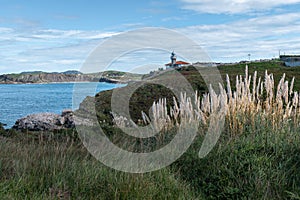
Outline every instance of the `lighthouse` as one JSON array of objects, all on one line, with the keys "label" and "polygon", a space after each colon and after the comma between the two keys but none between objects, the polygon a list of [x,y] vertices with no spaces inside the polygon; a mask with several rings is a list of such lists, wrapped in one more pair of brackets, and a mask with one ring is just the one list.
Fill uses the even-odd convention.
[{"label": "lighthouse", "polygon": [[165,64],[166,68],[176,68],[184,66],[190,65],[190,63],[183,61],[177,61],[177,57],[175,53],[174,54],[174,50],[171,54],[170,58],[171,60],[171,62],[167,64]]},{"label": "lighthouse", "polygon": [[170,56],[171,62],[171,66],[172,68],[175,67],[176,63],[177,56],[176,55],[174,52],[174,50],[171,54],[171,58]]}]

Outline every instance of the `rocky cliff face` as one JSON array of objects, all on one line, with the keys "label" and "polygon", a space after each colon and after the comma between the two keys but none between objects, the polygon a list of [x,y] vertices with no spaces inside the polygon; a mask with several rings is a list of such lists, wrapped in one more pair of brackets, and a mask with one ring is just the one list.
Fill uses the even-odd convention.
[{"label": "rocky cliff face", "polygon": [[113,71],[105,72],[90,74],[83,74],[79,72],[73,71],[66,71],[68,72],[56,73],[34,72],[24,72],[20,74],[8,74],[0,75],[0,84],[8,84],[31,83],[41,83],[64,82],[98,82],[119,83],[126,83],[130,81],[135,81],[141,79],[142,75],[126,73],[124,72],[119,72]]},{"label": "rocky cliff face", "polygon": [[60,74],[50,73],[43,73],[39,74],[30,74],[10,75],[0,75],[0,83],[41,83],[60,82],[77,82],[81,81],[90,82],[97,82],[100,80],[96,78],[96,76],[89,75],[75,74],[66,74],[58,73]]}]

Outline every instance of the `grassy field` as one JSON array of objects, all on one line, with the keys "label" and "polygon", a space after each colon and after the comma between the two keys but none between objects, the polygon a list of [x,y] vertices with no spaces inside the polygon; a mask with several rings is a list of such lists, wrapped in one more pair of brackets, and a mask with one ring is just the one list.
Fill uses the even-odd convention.
[{"label": "grassy field", "polygon": [[0,199],[7,199],[109,199],[192,199],[196,197],[194,193],[184,181],[179,181],[171,171],[171,169],[164,169],[156,172],[144,174],[131,174],[119,172],[111,169],[103,165],[91,156],[82,145],[74,133],[70,132],[50,133],[26,133],[2,132],[0,138]]},{"label": "grassy field", "polygon": [[[131,174],[119,172],[106,167],[96,160],[88,153],[79,140],[76,132],[71,130],[54,133],[41,133],[6,131],[0,128],[0,199],[300,199],[300,149],[299,120],[289,120],[274,127],[274,118],[264,118],[264,115],[254,115],[256,120],[252,120],[245,115],[236,115],[234,120],[241,121],[237,131],[227,118],[224,130],[217,144],[207,157],[200,159],[198,153],[207,130],[207,126],[201,126],[194,142],[185,154],[173,164],[159,171],[142,174]],[[155,100],[165,96],[171,99],[173,95],[168,89],[153,85],[147,85],[135,92],[130,102],[131,112],[134,119],[140,119],[139,109],[146,111]],[[289,80],[295,75],[295,90],[300,91],[300,68],[287,68],[276,62],[269,62],[265,63],[249,63],[249,70],[251,74],[257,69],[259,75],[263,76],[267,68],[269,73],[273,73],[276,85],[284,72]],[[111,91],[99,93],[96,97],[96,107],[99,120],[107,120],[102,126],[113,140],[120,130],[113,128],[109,108]],[[195,70],[189,68],[180,70],[190,81],[194,87],[200,91],[206,91],[201,79]],[[220,66],[219,69],[225,81],[225,73],[229,74],[231,81],[235,80],[235,76],[244,74],[245,64],[231,66]],[[164,132],[165,135],[172,135],[173,129]],[[166,143],[171,139],[166,137]]]},{"label": "grassy field", "polygon": [[300,142],[299,129],[291,130],[287,128],[275,132],[270,128],[257,126],[255,130],[249,129],[239,136],[231,137],[229,133],[224,132],[216,147],[206,158],[200,159],[197,155],[203,139],[200,133],[191,147],[182,157],[169,167],[155,172],[143,174],[131,174],[115,171],[103,165],[92,157],[81,144],[73,133],[58,133],[54,134],[40,133],[12,133],[2,132],[0,140],[0,167],[1,171],[0,194],[1,199],[226,199],[300,199]]}]

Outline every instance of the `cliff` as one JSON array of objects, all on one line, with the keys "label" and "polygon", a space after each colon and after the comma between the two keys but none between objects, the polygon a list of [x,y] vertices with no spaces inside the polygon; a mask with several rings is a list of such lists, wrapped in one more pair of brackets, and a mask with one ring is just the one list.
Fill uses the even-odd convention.
[{"label": "cliff", "polygon": [[51,73],[36,71],[38,72],[23,72],[19,74],[6,74],[0,75],[0,84],[11,84],[34,83],[41,83],[64,82],[97,82],[120,83],[126,83],[132,81],[136,81],[141,79],[142,75],[137,74],[133,74],[125,72],[111,71],[104,72],[91,74],[83,74],[77,71],[68,71],[59,73],[55,72]]}]

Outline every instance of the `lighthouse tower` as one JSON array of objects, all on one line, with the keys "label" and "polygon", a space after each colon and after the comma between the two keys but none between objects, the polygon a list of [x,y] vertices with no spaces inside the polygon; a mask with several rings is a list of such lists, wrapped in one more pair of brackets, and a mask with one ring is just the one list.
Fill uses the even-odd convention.
[{"label": "lighthouse tower", "polygon": [[174,68],[176,64],[176,61],[177,57],[175,53],[174,54],[174,50],[171,54],[171,58],[170,56],[171,62],[171,67]]}]

